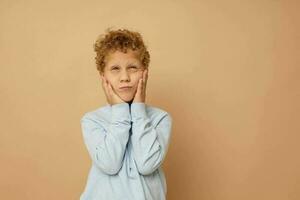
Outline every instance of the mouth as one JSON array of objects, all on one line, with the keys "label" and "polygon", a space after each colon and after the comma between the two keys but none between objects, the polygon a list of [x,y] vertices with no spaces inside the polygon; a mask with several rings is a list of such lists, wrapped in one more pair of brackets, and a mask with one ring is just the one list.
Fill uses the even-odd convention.
[{"label": "mouth", "polygon": [[122,91],[127,91],[132,89],[132,87],[126,86],[124,87],[120,87],[119,90]]}]

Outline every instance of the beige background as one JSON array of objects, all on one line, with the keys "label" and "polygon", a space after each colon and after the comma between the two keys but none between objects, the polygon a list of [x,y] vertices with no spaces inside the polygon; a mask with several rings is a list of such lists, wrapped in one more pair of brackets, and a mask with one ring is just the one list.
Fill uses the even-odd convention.
[{"label": "beige background", "polygon": [[0,0],[0,93],[1,97],[0,168],[0,199],[15,200],[65,200],[78,199],[84,188],[91,162],[82,139],[79,120],[84,113],[106,104],[95,65],[92,45],[97,35],[103,32],[107,27],[126,28],[141,32],[149,49],[151,57],[147,94],[147,103],[168,110],[174,119],[173,133],[169,152],[163,165],[168,183],[168,200],[300,200],[300,183],[299,132],[300,102],[299,18],[299,1],[268,0],[256,1],[241,1],[235,0],[221,1],[86,1],[56,0],[48,1]]}]

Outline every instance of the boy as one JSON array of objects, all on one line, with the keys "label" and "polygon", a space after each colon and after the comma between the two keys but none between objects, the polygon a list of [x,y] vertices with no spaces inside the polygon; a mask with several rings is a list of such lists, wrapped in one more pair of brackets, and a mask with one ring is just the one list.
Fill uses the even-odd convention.
[{"label": "boy", "polygon": [[81,195],[79,200],[165,200],[167,191],[166,180],[161,166],[166,155],[168,149],[171,133],[172,119],[168,112],[156,107],[146,105],[146,87],[150,57],[140,34],[126,29],[120,29],[116,30],[109,30],[106,34],[99,37],[94,45],[94,49],[97,55],[95,58],[97,66],[102,82],[102,87],[109,105],[104,106],[92,111],[85,113],[81,119],[81,124],[84,142],[86,146],[92,162],[85,189]]}]

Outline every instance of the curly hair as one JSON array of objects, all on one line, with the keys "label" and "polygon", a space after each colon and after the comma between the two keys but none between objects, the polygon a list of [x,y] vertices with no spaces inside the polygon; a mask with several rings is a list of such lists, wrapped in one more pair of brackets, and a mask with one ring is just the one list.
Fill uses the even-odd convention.
[{"label": "curly hair", "polygon": [[127,53],[127,50],[130,49],[138,52],[138,57],[144,67],[148,68],[150,60],[150,55],[145,44],[144,43],[141,35],[139,32],[131,31],[127,29],[110,30],[108,27],[105,34],[99,35],[94,45],[94,50],[96,53],[96,58],[95,56],[97,70],[101,73],[105,72],[104,71],[105,65],[105,57],[111,52],[118,50],[124,53]]}]

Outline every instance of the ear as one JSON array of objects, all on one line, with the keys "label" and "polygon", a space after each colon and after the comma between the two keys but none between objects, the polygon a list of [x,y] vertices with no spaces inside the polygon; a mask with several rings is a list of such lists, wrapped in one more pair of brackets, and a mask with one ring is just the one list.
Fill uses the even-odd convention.
[{"label": "ear", "polygon": [[100,76],[104,77],[104,74],[101,70],[99,73]]}]

